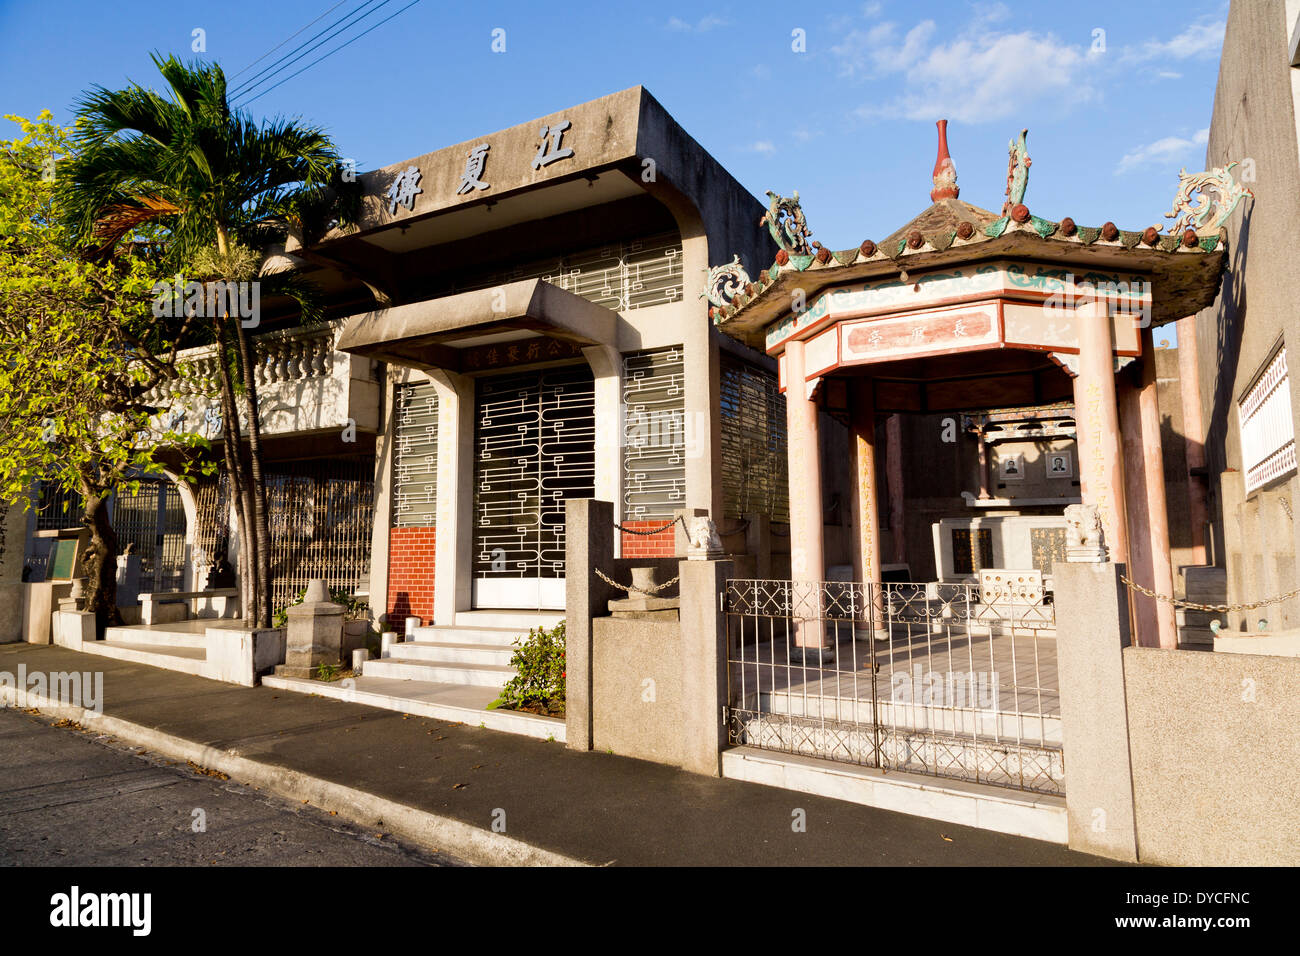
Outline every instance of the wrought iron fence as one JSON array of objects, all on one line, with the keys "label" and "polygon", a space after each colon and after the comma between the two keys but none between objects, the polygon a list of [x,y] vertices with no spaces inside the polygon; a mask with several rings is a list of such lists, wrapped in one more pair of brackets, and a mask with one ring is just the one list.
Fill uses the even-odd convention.
[{"label": "wrought iron fence", "polygon": [[1050,793],[1065,792],[1056,665],[1054,608],[1040,583],[1007,581],[1005,574],[995,587],[935,583],[877,584],[739,579],[727,581],[723,602],[728,628],[728,736],[731,743],[870,766]]}]

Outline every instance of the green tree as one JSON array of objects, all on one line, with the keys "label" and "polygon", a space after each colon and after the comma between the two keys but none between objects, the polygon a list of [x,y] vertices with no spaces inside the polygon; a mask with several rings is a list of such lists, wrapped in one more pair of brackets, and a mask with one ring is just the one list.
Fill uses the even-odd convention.
[{"label": "green tree", "polygon": [[100,626],[121,623],[116,604],[117,537],[108,519],[107,502],[116,493],[139,490],[141,478],[164,469],[154,453],[159,444],[190,446],[204,443],[196,436],[176,436],[163,430],[147,397],[149,390],[176,376],[176,354],[189,329],[189,319],[160,324],[151,311],[154,265],[148,241],[127,242],[114,258],[92,263],[79,254],[72,236],[60,222],[56,187],[58,162],[72,151],[68,130],[55,125],[48,111],[33,121],[10,115],[22,135],[0,142],[0,502],[25,503],[38,482],[52,483],[82,496],[82,521],[91,535],[82,570],[89,580],[87,607],[96,613]]},{"label": "green tree", "polygon": [[[298,301],[305,322],[320,317],[313,290],[290,272],[268,273],[269,250],[292,235],[307,247],[332,225],[355,221],[360,186],[345,182],[339,153],[323,129],[294,121],[276,120],[259,123],[228,104],[226,79],[221,67],[154,56],[168,95],[133,84],[116,92],[97,86],[79,103],[75,155],[60,178],[67,224],[82,242],[93,243],[106,255],[141,224],[156,223],[164,230],[169,261],[211,290],[216,282],[258,282],[262,296],[287,295]],[[225,360],[219,363],[225,464],[238,502],[245,614],[257,627],[271,626],[271,562],[255,364],[244,320],[223,307],[208,317]],[[240,425],[241,401],[247,417],[247,468]]]}]

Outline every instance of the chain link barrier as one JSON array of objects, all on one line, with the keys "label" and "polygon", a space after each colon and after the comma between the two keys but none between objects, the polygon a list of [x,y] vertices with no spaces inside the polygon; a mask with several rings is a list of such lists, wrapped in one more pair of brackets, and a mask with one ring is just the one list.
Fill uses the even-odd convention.
[{"label": "chain link barrier", "polygon": [[1256,602],[1232,605],[1224,604],[1202,604],[1161,594],[1137,584],[1126,577],[1121,576],[1121,581],[1131,589],[1156,600],[1164,602],[1180,608],[1210,612],[1223,613],[1252,610],[1286,601],[1300,595],[1300,588],[1294,589],[1284,594]]},{"label": "chain link barrier", "polygon": [[621,584],[606,576],[599,568],[594,568],[595,572],[600,579],[612,587],[629,593],[634,591],[643,594],[652,596],[676,584],[680,579],[680,575],[668,581],[648,589],[639,587],[631,584],[627,585]]},{"label": "chain link barrier", "polygon": [[685,522],[679,516],[661,527],[653,530],[639,530],[628,528],[616,522],[614,524],[614,528],[624,533],[639,536],[651,536],[656,535],[673,528],[680,521],[685,529]]}]

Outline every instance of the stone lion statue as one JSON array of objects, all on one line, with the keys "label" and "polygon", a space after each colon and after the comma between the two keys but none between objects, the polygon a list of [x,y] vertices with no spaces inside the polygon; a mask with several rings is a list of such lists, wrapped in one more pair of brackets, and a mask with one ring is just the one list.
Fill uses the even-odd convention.
[{"label": "stone lion statue", "polygon": [[1064,514],[1067,528],[1067,536],[1066,547],[1071,548],[1100,548],[1102,544],[1102,524],[1099,512],[1095,506],[1083,504],[1074,504],[1066,507]]},{"label": "stone lion statue", "polygon": [[722,553],[722,544],[715,524],[712,519],[707,516],[696,516],[686,519],[686,533],[692,551],[700,553],[705,556],[714,556]]}]

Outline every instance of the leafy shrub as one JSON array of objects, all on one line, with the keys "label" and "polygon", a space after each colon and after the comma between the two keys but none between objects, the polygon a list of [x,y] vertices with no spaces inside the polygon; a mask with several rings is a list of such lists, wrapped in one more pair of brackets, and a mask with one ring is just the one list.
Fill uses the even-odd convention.
[{"label": "leafy shrub", "polygon": [[527,638],[517,638],[514,643],[516,648],[510,662],[518,673],[504,686],[498,699],[489,705],[489,709],[502,708],[520,710],[535,710],[562,715],[565,704],[565,684],[566,670],[565,647],[565,624],[562,620],[552,630],[540,627],[531,629]]},{"label": "leafy shrub", "polygon": [[[330,588],[330,595],[331,601],[344,607],[344,620],[351,621],[369,619],[369,605],[364,599],[350,594],[343,588]],[[276,628],[283,628],[287,626],[287,607],[302,604],[306,593],[306,586],[297,592],[293,601],[289,605],[275,610],[272,616],[272,626]]]}]

